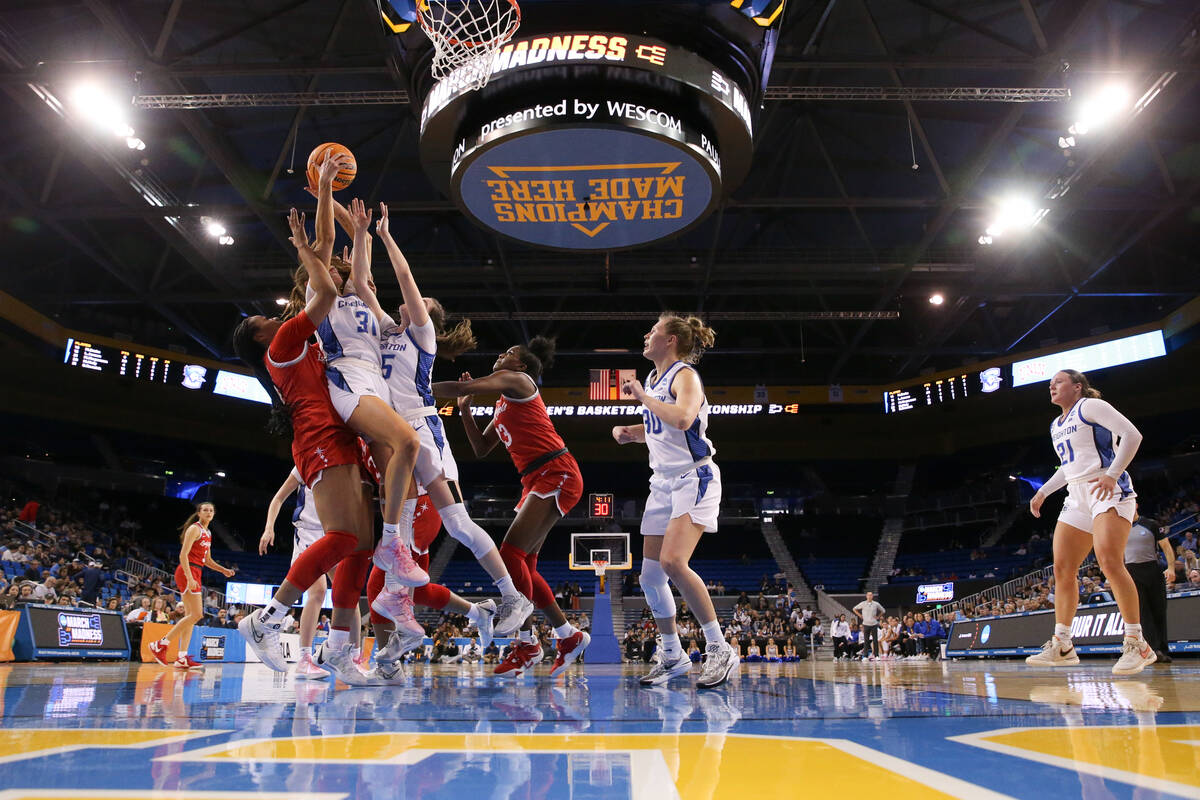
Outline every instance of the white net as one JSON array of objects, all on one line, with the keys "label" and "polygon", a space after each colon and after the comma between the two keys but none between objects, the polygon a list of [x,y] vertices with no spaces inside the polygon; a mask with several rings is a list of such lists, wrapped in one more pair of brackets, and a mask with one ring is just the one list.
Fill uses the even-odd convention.
[{"label": "white net", "polygon": [[476,90],[485,86],[490,78],[493,59],[497,51],[512,38],[519,26],[521,15],[517,0],[420,0],[416,3],[419,22],[436,49],[431,71],[437,81],[451,79],[458,85]]}]

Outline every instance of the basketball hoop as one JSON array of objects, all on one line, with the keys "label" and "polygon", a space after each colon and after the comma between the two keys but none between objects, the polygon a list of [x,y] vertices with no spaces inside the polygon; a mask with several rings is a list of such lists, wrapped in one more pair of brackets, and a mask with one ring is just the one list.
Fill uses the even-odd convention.
[{"label": "basketball hoop", "polygon": [[520,26],[521,14],[518,0],[416,0],[418,22],[433,44],[435,51],[431,69],[433,77],[440,81],[451,77],[456,84],[472,89],[483,88],[490,78],[494,55],[510,40]]},{"label": "basketball hoop", "polygon": [[600,592],[605,592],[605,575],[609,562],[607,559],[592,559],[592,565],[596,575],[599,579],[600,583]]}]

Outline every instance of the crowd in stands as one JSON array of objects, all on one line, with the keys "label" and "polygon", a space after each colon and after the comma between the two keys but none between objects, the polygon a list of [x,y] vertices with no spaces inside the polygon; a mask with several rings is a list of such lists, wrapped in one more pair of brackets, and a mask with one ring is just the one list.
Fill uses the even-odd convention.
[{"label": "crowd in stands", "polygon": [[[799,661],[807,652],[811,636],[818,645],[824,632],[819,619],[810,607],[801,608],[797,602],[795,588],[788,582],[778,583],[771,577],[765,575],[760,588],[774,592],[770,597],[762,590],[752,599],[747,592],[741,592],[735,604],[732,617],[724,627],[729,642],[746,661]],[[621,645],[625,661],[648,663],[653,659],[658,648],[656,626],[649,608],[643,610],[638,622],[626,626]],[[700,661],[702,640],[700,625],[688,608],[686,601],[679,601],[676,617],[676,626],[680,640],[694,662]]]}]

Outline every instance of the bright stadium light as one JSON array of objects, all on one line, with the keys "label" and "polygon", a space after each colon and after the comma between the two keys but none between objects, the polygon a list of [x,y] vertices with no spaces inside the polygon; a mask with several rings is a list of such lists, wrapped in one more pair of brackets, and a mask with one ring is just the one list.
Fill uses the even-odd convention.
[{"label": "bright stadium light", "polygon": [[209,217],[202,217],[201,222],[207,234],[215,238],[219,238],[226,235],[226,229],[222,223]]},{"label": "bright stadium light", "polygon": [[943,304],[945,299],[941,293],[934,293],[929,296],[928,300],[930,304],[935,306],[939,306]]},{"label": "bright stadium light", "polygon": [[995,237],[1003,235],[1008,232],[1024,230],[1033,227],[1046,211],[1038,209],[1034,203],[1028,199],[1016,196],[1010,196],[1002,199],[998,202],[993,216],[985,231],[985,235],[989,237]]},{"label": "bright stadium light", "polygon": [[1097,92],[1081,102],[1075,110],[1075,123],[1068,129],[1071,135],[1085,135],[1106,125],[1130,108],[1130,94],[1127,87],[1117,84],[1111,84],[1102,88]]},{"label": "bright stadium light", "polygon": [[146,146],[145,142],[138,137],[130,136],[125,141],[128,148],[132,150],[139,150],[137,151],[145,150]]},{"label": "bright stadium light", "polygon": [[119,138],[130,139],[134,137],[134,130],[129,124],[125,110],[115,98],[93,83],[84,83],[76,86],[70,93],[70,103],[75,113],[97,128],[111,133]]},{"label": "bright stadium light", "polygon": [[223,235],[219,237],[218,242],[220,245],[229,246],[233,245],[235,240],[231,235]]},{"label": "bright stadium light", "polygon": [[277,305],[282,307],[287,305],[288,301],[286,298],[280,297],[275,300]]}]

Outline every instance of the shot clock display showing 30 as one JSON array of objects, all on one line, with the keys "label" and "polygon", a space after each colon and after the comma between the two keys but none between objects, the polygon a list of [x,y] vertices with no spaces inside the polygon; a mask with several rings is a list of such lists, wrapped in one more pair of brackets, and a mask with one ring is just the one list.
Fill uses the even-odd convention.
[{"label": "shot clock display showing 30", "polygon": [[613,518],[613,493],[592,493],[590,496],[590,516],[593,518]]}]

